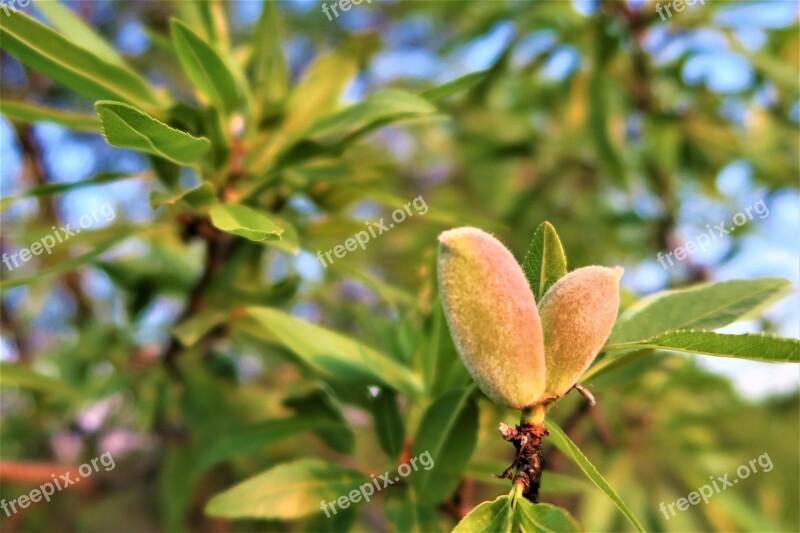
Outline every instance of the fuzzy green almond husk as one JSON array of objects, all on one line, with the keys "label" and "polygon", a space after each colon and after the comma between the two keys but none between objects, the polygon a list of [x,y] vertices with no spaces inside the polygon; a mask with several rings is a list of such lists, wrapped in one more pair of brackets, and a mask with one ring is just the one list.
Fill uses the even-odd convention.
[{"label": "fuzzy green almond husk", "polygon": [[457,349],[468,370],[484,393],[497,404],[521,410],[540,397],[544,389],[544,360],[543,333],[535,301],[523,271],[509,250],[493,236],[477,228],[463,227],[444,232],[439,237],[438,279],[445,315]]},{"label": "fuzzy green almond husk", "polygon": [[589,366],[609,336],[617,316],[619,305],[619,280],[623,271],[622,267],[609,268],[597,266],[590,266],[575,270],[558,280],[547,292],[540,303],[539,310],[545,337],[545,359],[546,375],[545,396],[561,397],[572,387]]}]

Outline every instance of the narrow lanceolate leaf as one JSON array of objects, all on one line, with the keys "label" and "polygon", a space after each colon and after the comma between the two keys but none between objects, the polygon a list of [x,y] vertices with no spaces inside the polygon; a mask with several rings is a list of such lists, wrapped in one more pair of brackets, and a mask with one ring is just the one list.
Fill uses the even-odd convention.
[{"label": "narrow lanceolate leaf", "polygon": [[356,72],[357,66],[355,59],[343,53],[331,53],[319,57],[308,67],[299,83],[290,94],[283,114],[286,118],[276,133],[269,138],[265,145],[254,151],[257,155],[251,165],[256,172],[262,172],[273,162],[275,157],[301,138],[303,133],[319,118],[332,110],[336,104],[343,89]]},{"label": "narrow lanceolate leaf", "polygon": [[229,313],[223,310],[215,309],[205,309],[195,314],[174,327],[172,331],[173,336],[177,339],[185,346],[192,346],[202,338],[210,331],[217,326],[223,323],[228,318]]},{"label": "narrow lanceolate leaf", "polygon": [[265,331],[272,341],[284,346],[311,367],[322,374],[348,383],[360,383],[365,385],[384,384],[406,394],[415,395],[420,391],[420,383],[411,371],[385,355],[342,334],[307,322],[272,308],[260,307],[248,307],[247,314],[255,320],[261,330]]},{"label": "narrow lanceolate leaf", "polygon": [[334,429],[342,423],[306,417],[289,417],[266,421],[219,435],[218,439],[207,443],[204,453],[195,466],[194,472],[198,474],[219,463],[237,456],[258,452],[275,443],[288,438],[320,429],[327,430]]},{"label": "narrow lanceolate leaf", "polygon": [[253,40],[254,52],[254,72],[253,93],[255,105],[260,109],[259,116],[270,113],[270,106],[285,96],[288,88],[289,73],[282,48],[281,29],[276,0],[264,0],[262,7],[262,12],[256,27]]},{"label": "narrow lanceolate leaf", "polygon": [[94,132],[100,130],[100,121],[97,116],[92,114],[63,111],[59,109],[44,107],[24,102],[12,101],[0,98],[0,113],[12,120],[26,123],[45,122],[51,122],[73,130]]},{"label": "narrow lanceolate leaf", "polygon": [[554,283],[567,274],[567,266],[566,257],[555,229],[549,222],[543,222],[535,231],[530,247],[522,263],[522,267],[535,298],[536,302],[540,302],[546,292]]},{"label": "narrow lanceolate leaf", "polygon": [[549,504],[535,504],[523,498],[517,498],[514,505],[514,521],[522,533],[577,533],[581,531],[579,524],[565,509]]},{"label": "narrow lanceolate leaf", "polygon": [[235,77],[219,53],[182,22],[172,18],[171,23],[171,32],[174,46],[184,70],[189,78],[201,93],[213,104],[227,112],[235,110],[240,101]]},{"label": "narrow lanceolate leaf", "polygon": [[786,280],[778,278],[761,278],[750,280],[736,280],[697,286],[688,289],[664,291],[648,297],[638,302],[621,315],[608,341],[613,344],[643,340],[667,331],[682,329],[717,329],[753,314],[784,295],[791,289],[791,283]]},{"label": "narrow lanceolate leaf", "polygon": [[434,102],[445,98],[472,86],[479,80],[488,74],[488,69],[470,73],[440,85],[426,90],[420,93],[419,96],[429,101]]},{"label": "narrow lanceolate leaf", "polygon": [[385,89],[377,92],[367,97],[362,101],[337,112],[323,117],[314,123],[305,136],[321,144],[332,144],[341,141],[362,131],[368,130],[377,125],[384,125],[395,121],[418,116],[436,113],[436,108],[424,99],[404,91],[393,89]]},{"label": "narrow lanceolate leaf", "polygon": [[79,43],[82,48],[111,63],[127,67],[123,58],[107,41],[71,10],[60,2],[36,2],[36,8],[43,12],[53,27],[62,35],[74,43]]},{"label": "narrow lanceolate leaf", "polygon": [[134,107],[120,102],[100,101],[95,104],[95,108],[100,116],[102,123],[102,130],[107,142],[114,146],[131,149],[159,156],[181,165],[190,165],[199,161],[210,146],[208,139],[195,137],[185,132],[173,128],[165,124]]},{"label": "narrow lanceolate leaf", "polygon": [[594,466],[582,452],[556,424],[549,418],[546,424],[553,442],[565,455],[575,462],[593,483],[608,496],[617,507],[636,528],[639,531],[644,532],[645,531],[641,524],[625,504],[613,488],[607,482]]},{"label": "narrow lanceolate leaf", "polygon": [[41,374],[24,365],[9,363],[0,363],[0,386],[5,387],[11,386],[52,395],[65,397],[74,400],[82,399],[82,394],[77,390],[66,383],[55,378]]},{"label": "narrow lanceolate leaf", "polygon": [[735,358],[749,359],[765,362],[800,362],[800,341],[791,339],[761,334],[722,334],[709,331],[693,330],[678,330],[662,334],[643,341],[608,345],[605,350],[611,351],[649,348]]},{"label": "narrow lanceolate leaf", "polygon": [[202,182],[202,183],[190,189],[176,193],[155,191],[151,194],[150,201],[151,208],[162,205],[172,205],[181,202],[193,208],[207,207],[217,203],[217,199],[212,185],[208,182]]},{"label": "narrow lanceolate leaf", "polygon": [[292,520],[314,513],[321,512],[320,501],[331,501],[346,495],[371,479],[360,472],[318,459],[302,459],[288,463],[284,463],[245,481],[224,492],[213,497],[208,503],[205,509],[206,515],[229,518],[254,518]]},{"label": "narrow lanceolate leaf", "polygon": [[435,505],[415,498],[411,491],[398,488],[398,490],[391,490],[384,493],[384,499],[383,510],[390,527],[390,531],[409,533],[437,533],[447,531],[441,526],[439,514]]},{"label": "narrow lanceolate leaf", "polygon": [[414,458],[429,452],[433,466],[428,470],[420,469],[412,474],[411,482],[415,488],[418,496],[424,501],[439,503],[451,495],[462,479],[477,442],[478,422],[478,411],[477,406],[472,398],[473,386],[465,389],[451,391],[438,398],[426,411],[420,423],[418,432],[414,440],[412,452]]},{"label": "narrow lanceolate leaf", "polygon": [[217,204],[212,206],[209,212],[213,225],[222,231],[243,237],[251,241],[260,242],[280,239],[284,230],[277,225],[264,213],[244,205],[234,204]]},{"label": "narrow lanceolate leaf", "polygon": [[49,183],[34,186],[19,195],[7,197],[0,199],[0,211],[4,210],[10,205],[16,201],[24,198],[37,197],[45,197],[85,187],[91,187],[121,180],[138,177],[141,175],[130,174],[119,172],[105,172],[88,179],[74,182],[58,183]]},{"label": "narrow lanceolate leaf", "polygon": [[405,433],[405,425],[398,406],[396,394],[392,391],[387,389],[381,389],[378,395],[373,401],[372,409],[375,429],[380,446],[389,457],[393,459],[397,458],[401,450],[404,443]]},{"label": "narrow lanceolate leaf", "polygon": [[22,12],[12,10],[0,18],[0,47],[31,68],[47,76],[84,96],[95,99],[112,99],[125,101],[144,108],[160,108],[162,103],[148,83],[137,74],[127,68],[107,61],[98,55],[72,43],[66,38]]},{"label": "narrow lanceolate leaf", "polygon": [[511,499],[506,494],[490,502],[484,502],[475,507],[472,511],[457,524],[452,533],[511,533],[513,524],[513,511],[511,505]]},{"label": "narrow lanceolate leaf", "polygon": [[92,262],[99,257],[107,250],[129,236],[128,234],[120,234],[120,235],[95,245],[93,249],[87,252],[60,263],[27,276],[22,276],[10,279],[3,279],[0,283],[0,292],[14,287],[36,283],[55,275],[70,271],[85,264]]}]

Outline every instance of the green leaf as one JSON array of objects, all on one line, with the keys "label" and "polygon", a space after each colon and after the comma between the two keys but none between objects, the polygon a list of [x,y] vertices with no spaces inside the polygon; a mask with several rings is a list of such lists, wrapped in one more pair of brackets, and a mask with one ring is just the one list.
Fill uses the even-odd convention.
[{"label": "green leaf", "polygon": [[511,500],[509,496],[503,495],[490,502],[484,502],[475,507],[472,511],[457,524],[451,533],[511,533],[513,522],[513,511],[511,505]]},{"label": "green leaf", "polygon": [[404,91],[393,89],[384,89],[368,96],[362,101],[352,105],[342,110],[321,118],[313,124],[304,136],[322,144],[334,144],[378,124],[382,125],[388,123],[407,118],[436,113],[436,108],[423,98]]},{"label": "green leaf", "polygon": [[221,435],[218,440],[207,443],[206,450],[197,463],[194,471],[196,475],[219,463],[236,456],[257,452],[275,443],[290,437],[320,429],[325,430],[331,429],[341,425],[340,423],[306,417],[292,417],[288,418],[269,420]]},{"label": "green leaf", "polygon": [[223,323],[229,316],[228,312],[215,309],[206,309],[192,315],[191,317],[177,325],[172,330],[172,334],[186,347],[192,346],[196,343],[215,327]]},{"label": "green leaf", "polygon": [[284,112],[285,119],[276,133],[270,136],[265,145],[257,147],[253,152],[259,154],[251,163],[254,172],[261,173],[274,161],[277,156],[301,138],[303,133],[319,118],[333,109],[346,85],[356,72],[357,68],[355,59],[343,53],[330,53],[318,57],[306,70],[302,78],[288,98]]},{"label": "green leaf", "polygon": [[55,27],[62,36],[68,39],[73,43],[80,43],[81,47],[106,61],[123,67],[127,66],[122,56],[102,37],[88,24],[67,7],[59,2],[54,1],[36,2],[36,7],[45,14],[51,25]]},{"label": "green leaf", "polygon": [[229,518],[255,518],[292,520],[314,513],[322,512],[320,501],[328,502],[349,494],[365,482],[369,482],[369,478],[360,472],[318,459],[301,459],[288,463],[284,463],[245,481],[224,492],[213,497],[205,507],[206,515]]},{"label": "green leaf", "polygon": [[639,531],[644,532],[644,529],[638,520],[627,507],[613,488],[611,488],[603,477],[589,460],[561,429],[552,420],[548,419],[547,427],[553,442],[565,455],[574,461],[594,484],[609,497],[617,507],[636,528]]},{"label": "green leaf", "polygon": [[390,530],[405,533],[435,533],[443,530],[441,526],[438,513],[435,506],[426,502],[421,502],[413,500],[411,491],[400,488],[393,488],[385,493],[383,507],[386,518],[391,526]]},{"label": "green leaf", "polygon": [[161,108],[163,103],[145,80],[131,70],[109,62],[99,56],[76,45],[31,17],[19,11],[12,10],[9,14],[0,17],[0,47],[33,69],[49,77],[84,96],[95,99],[112,99],[125,101],[143,108]]},{"label": "green leaf", "polygon": [[405,434],[405,425],[398,406],[396,395],[393,391],[386,389],[381,389],[378,395],[373,401],[373,414],[374,424],[380,446],[390,458],[396,459],[403,447]]},{"label": "green leaf", "polygon": [[260,242],[281,239],[284,230],[278,226],[264,213],[244,205],[236,204],[217,204],[212,206],[209,212],[213,225],[222,231],[243,237],[254,242]]},{"label": "green leaf", "polygon": [[181,202],[193,208],[208,207],[218,202],[212,185],[208,182],[203,182],[192,189],[176,193],[153,191],[150,198],[150,203],[151,207],[156,207],[162,205],[172,205]]},{"label": "green leaf", "polygon": [[483,70],[470,73],[462,76],[438,86],[430,88],[420,93],[420,97],[424,98],[432,102],[443,99],[462,90],[470,87],[487,74],[489,70]]},{"label": "green leaf", "polygon": [[413,444],[413,457],[429,452],[434,465],[430,470],[421,469],[413,473],[411,480],[419,499],[435,503],[443,501],[454,491],[461,480],[477,443],[478,423],[478,410],[475,401],[471,397],[475,387],[470,387],[443,394],[425,411]]},{"label": "green leaf", "polygon": [[289,73],[282,48],[281,26],[275,0],[264,0],[262,8],[262,12],[255,29],[253,43],[254,49],[254,75],[253,90],[254,102],[260,109],[257,116],[262,117],[270,111],[267,107],[285,97],[288,87]]},{"label": "green leaf", "polygon": [[649,348],[708,355],[749,359],[764,362],[800,362],[800,341],[796,339],[791,339],[761,334],[723,334],[710,331],[694,330],[675,330],[642,341],[636,342],[607,345],[605,351],[611,351]]},{"label": "green leaf", "polygon": [[384,384],[406,394],[415,395],[420,391],[419,381],[410,370],[385,355],[370,348],[347,336],[307,322],[277,310],[264,307],[250,307],[245,310],[273,340],[284,346],[316,371],[327,376],[351,383],[360,383],[364,385]]},{"label": "green leaf", "polygon": [[240,101],[236,78],[220,54],[187,26],[177,19],[171,19],[170,24],[172,37],[176,52],[183,68],[189,78],[201,93],[206,96],[211,103],[229,113],[237,108]]},{"label": "green leaf", "polygon": [[646,339],[667,331],[682,329],[714,329],[722,327],[756,312],[785,294],[791,287],[791,283],[786,280],[778,278],[761,278],[750,280],[736,280],[697,286],[686,289],[663,291],[643,299],[632,306],[620,316],[607,343],[613,344]]},{"label": "green leaf", "polygon": [[74,182],[60,183],[61,182],[43,184],[34,186],[19,195],[7,197],[0,199],[0,210],[4,210],[10,205],[18,200],[31,197],[41,197],[54,195],[60,193],[85,187],[100,185],[121,180],[139,177],[139,175],[116,172],[105,172],[88,179]]},{"label": "green leaf", "polygon": [[316,435],[337,452],[345,454],[352,454],[355,446],[355,433],[343,414],[338,404],[331,393],[326,388],[317,388],[305,394],[291,397],[283,401],[284,405],[292,410],[301,417],[315,420],[319,422],[330,421],[329,425],[319,427],[313,431]]},{"label": "green leaf", "polygon": [[293,255],[297,254],[300,249],[300,238],[296,227],[285,219],[275,214],[270,214],[270,218],[283,230],[280,240],[272,241],[268,241],[268,244],[273,247]]},{"label": "green leaf", "polygon": [[55,378],[41,374],[28,367],[21,364],[11,363],[0,363],[0,386],[6,387],[12,386],[27,390],[31,390],[48,394],[65,397],[71,400],[78,400],[83,397],[81,393],[64,382]]},{"label": "green leaf", "polygon": [[535,504],[524,498],[517,498],[514,503],[514,517],[520,531],[524,533],[579,533],[581,529],[578,523],[565,509],[549,504]]},{"label": "green leaf", "polygon": [[190,165],[199,161],[210,146],[208,139],[195,137],[185,132],[172,128],[132,106],[120,102],[100,101],[95,103],[95,108],[101,118],[103,134],[107,142],[114,146],[136,150],[159,156],[181,165]]},{"label": "green leaf", "polygon": [[90,251],[30,275],[21,277],[14,278],[9,280],[3,279],[0,285],[0,292],[14,287],[36,283],[41,281],[46,278],[72,270],[78,267],[91,262],[102,255],[105,251],[128,237],[130,233],[124,233],[97,244]]},{"label": "green leaf", "polygon": [[97,116],[86,113],[69,112],[54,108],[48,108],[24,102],[14,101],[0,98],[0,112],[8,118],[12,120],[26,123],[45,122],[51,122],[73,130],[95,132],[100,131],[100,121]]},{"label": "green leaf", "polygon": [[523,261],[522,266],[536,302],[540,302],[548,289],[559,279],[567,274],[566,258],[559,238],[554,227],[550,223],[545,221],[536,229],[529,249]]}]

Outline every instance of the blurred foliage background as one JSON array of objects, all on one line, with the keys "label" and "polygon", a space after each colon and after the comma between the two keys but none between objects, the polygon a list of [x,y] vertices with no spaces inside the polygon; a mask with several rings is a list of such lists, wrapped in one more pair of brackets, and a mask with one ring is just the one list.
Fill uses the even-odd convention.
[{"label": "blurred foliage background", "polygon": [[[286,59],[286,78],[272,76],[241,121],[260,130],[245,143],[231,142],[219,159],[242,157],[242,168],[228,166],[224,198],[247,198],[296,229],[299,253],[238,239],[223,244],[208,238],[208,222],[172,196],[203,179],[197,170],[107,145],[92,121],[77,130],[42,121],[31,125],[9,111],[0,124],[2,252],[13,252],[108,201],[116,215],[16,270],[2,267],[2,402],[0,496],[11,500],[44,481],[17,467],[28,463],[77,465],[110,450],[116,468],[0,521],[6,531],[406,530],[404,493],[388,489],[382,500],[328,522],[320,512],[303,521],[228,521],[203,515],[209,497],[286,459],[320,456],[380,473],[393,465],[376,443],[374,405],[366,391],[322,378],[239,313],[243,305],[271,306],[352,336],[402,362],[438,357],[434,388],[443,391],[467,381],[443,324],[436,295],[434,262],[437,233],[465,223],[493,231],[521,259],[538,224],[547,219],[558,229],[571,269],[590,264],[624,265],[626,298],[705,281],[778,275],[798,283],[800,209],[798,193],[799,68],[798,5],[795,1],[726,2],[707,0],[660,17],[656,1],[367,1],[329,19],[319,2],[275,1],[279,23],[266,24],[260,1],[148,2],[72,1],[62,4],[106,38],[150,83],[185,103],[184,124],[206,120],[170,41],[170,17],[176,17],[222,49],[246,72],[264,48],[276,45]],[[798,368],[790,366],[659,353],[587,382],[600,401],[592,411],[570,396],[559,402],[553,415],[644,523],[652,531],[797,531],[800,526]],[[436,113],[366,130],[326,151],[304,145],[274,161],[287,122],[315,109],[342,107],[386,87],[421,94],[436,106]],[[513,457],[495,427],[516,417],[481,399],[478,441],[462,483],[421,530],[448,529],[473,505],[507,492],[509,484],[492,479]],[[555,450],[550,450],[542,499],[568,508],[588,532],[628,530],[624,517]],[[91,101],[29,68],[2,52],[2,102],[20,101],[93,114]],[[667,521],[657,508],[767,452],[775,467]],[[324,269],[315,256],[419,196],[428,208]],[[656,259],[761,200],[769,207],[769,216],[755,218],[670,269]],[[262,436],[209,460],[207,452],[241,429],[286,415],[330,424],[277,439]],[[796,294],[772,306],[761,318],[735,323],[726,332],[765,331],[800,337],[800,301]],[[90,46],[79,26],[47,2],[34,0],[24,11],[46,20],[79,46]],[[302,75],[321,55],[335,50],[335,61],[310,81]],[[36,382],[15,381],[11,364],[36,370]],[[302,87],[303,100],[286,96],[285,86]],[[418,423],[421,412],[411,409],[406,426]]]}]

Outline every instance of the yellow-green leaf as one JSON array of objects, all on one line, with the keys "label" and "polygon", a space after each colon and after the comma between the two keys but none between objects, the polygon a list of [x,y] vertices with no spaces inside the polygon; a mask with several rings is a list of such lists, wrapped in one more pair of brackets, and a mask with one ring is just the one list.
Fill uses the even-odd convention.
[{"label": "yellow-green leaf", "polygon": [[327,502],[346,495],[364,483],[368,483],[370,478],[358,471],[318,459],[302,459],[279,465],[245,481],[224,492],[213,497],[205,507],[206,515],[229,518],[255,518],[292,520],[314,513],[322,512],[320,504],[323,500]]},{"label": "yellow-green leaf", "polygon": [[170,25],[173,42],[176,52],[186,74],[201,93],[213,104],[228,113],[236,109],[240,101],[239,92],[234,75],[219,52],[213,46],[206,42],[181,21],[172,18]]},{"label": "yellow-green leaf", "polygon": [[47,76],[86,97],[97,99],[112,99],[125,101],[143,108],[161,108],[163,103],[147,82],[132,70],[107,61],[98,55],[76,45],[46,26],[20,11],[10,10],[9,14],[0,16],[0,47],[33,69]]},{"label": "yellow-green leaf", "polygon": [[208,139],[195,137],[185,132],[172,128],[133,106],[119,102],[102,101],[95,103],[95,108],[101,118],[103,134],[109,144],[119,147],[133,149],[162,157],[178,164],[190,165],[199,161],[210,146]]}]

